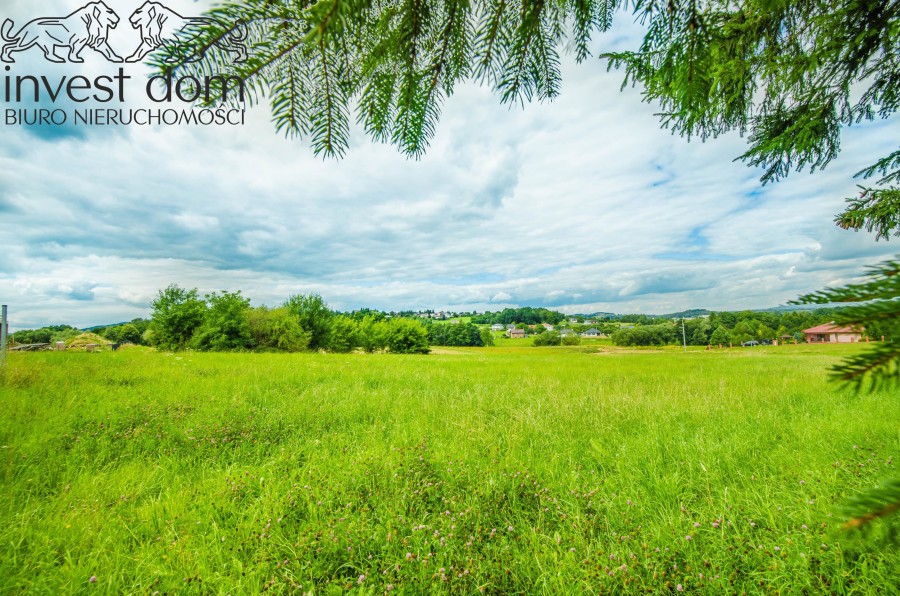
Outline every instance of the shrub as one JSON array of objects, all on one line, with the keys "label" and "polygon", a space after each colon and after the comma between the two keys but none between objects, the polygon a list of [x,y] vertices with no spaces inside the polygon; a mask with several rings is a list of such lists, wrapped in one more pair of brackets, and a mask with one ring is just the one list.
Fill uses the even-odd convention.
[{"label": "shrub", "polygon": [[537,347],[550,346],[557,346],[561,345],[561,338],[559,332],[554,330],[555,331],[545,331],[536,336],[533,341],[533,345]]},{"label": "shrub", "polygon": [[414,320],[400,318],[391,320],[388,341],[388,347],[392,353],[415,354],[426,354],[430,352],[428,341],[428,335],[424,326],[419,322]]},{"label": "shrub", "polygon": [[307,349],[310,339],[310,333],[304,330],[297,318],[291,314],[287,308],[280,308],[270,309],[264,306],[252,309],[248,312],[248,320],[253,346],[259,350],[268,351],[299,352]]},{"label": "shrub", "polygon": [[569,346],[577,345],[581,345],[581,338],[577,335],[573,334],[569,334],[561,338],[561,344]]},{"label": "shrub", "polygon": [[232,351],[250,349],[252,341],[248,318],[249,300],[241,296],[241,291],[233,292],[212,293],[207,295],[206,299],[209,305],[204,314],[203,322],[195,334],[192,345],[199,350],[206,351]]}]

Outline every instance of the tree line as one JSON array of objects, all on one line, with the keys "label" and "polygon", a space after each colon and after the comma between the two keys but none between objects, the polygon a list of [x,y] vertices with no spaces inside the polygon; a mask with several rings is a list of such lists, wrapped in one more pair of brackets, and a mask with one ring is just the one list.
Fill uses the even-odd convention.
[{"label": "tree line", "polygon": [[429,353],[428,331],[420,321],[401,317],[391,317],[375,311],[360,311],[345,314],[332,311],[319,294],[302,294],[290,296],[282,305],[272,308],[265,306],[251,307],[249,299],[236,292],[214,292],[201,297],[197,289],[188,290],[173,284],[160,292],[151,304],[151,319],[144,339],[149,345],[166,350],[298,352],[307,351],[323,351],[346,353],[359,349],[369,352],[386,351],[393,353]]},{"label": "tree line", "polygon": [[[685,320],[683,331],[680,319],[663,320],[647,318],[647,323],[617,329],[610,337],[614,345],[629,346],[648,346],[686,343],[695,346],[739,344],[750,341],[805,341],[804,329],[831,322],[841,313],[841,308],[823,308],[814,310],[796,311],[763,311],[711,312],[709,316]],[[865,330],[866,335],[874,339],[879,339],[884,335],[889,335],[887,327],[872,323]]]},{"label": "tree line", "polygon": [[545,323],[556,325],[567,318],[564,314],[544,308],[523,307],[521,308],[508,308],[498,312],[488,312],[471,317],[471,322],[475,324],[502,324],[506,325],[511,324],[534,325]]},{"label": "tree line", "polygon": [[482,347],[495,345],[490,329],[480,327],[470,322],[454,324],[428,322],[427,326],[430,345],[445,346],[465,346]]},{"label": "tree line", "polygon": [[[322,297],[316,294],[293,295],[278,307],[253,306],[240,292],[214,292],[201,297],[197,289],[187,290],[174,284],[159,292],[152,303],[150,319],[138,318],[126,323],[93,329],[98,334],[111,342],[147,345],[166,350],[299,352],[306,351],[351,352],[358,349],[368,352],[427,353],[430,346],[493,346],[494,338],[487,325],[499,323],[542,332],[534,334],[533,346],[576,345],[581,341],[576,335],[562,336],[558,331],[538,329],[542,323],[558,324],[568,318],[562,313],[542,308],[526,307],[474,315],[469,322],[451,324],[370,309],[342,312],[332,311]],[[696,346],[737,344],[754,340],[805,341],[804,329],[832,321],[841,314],[841,308],[821,308],[816,310],[712,312],[707,316],[684,320],[683,334],[680,319],[669,319],[647,315],[623,315],[591,325],[571,324],[572,330],[579,333],[593,326],[619,346],[658,346],[685,343]],[[33,330],[21,330],[10,335],[11,340],[17,344],[50,343],[68,340],[84,332],[69,325],[55,325]],[[891,335],[887,326],[875,323],[866,327],[866,334],[875,339]]]}]

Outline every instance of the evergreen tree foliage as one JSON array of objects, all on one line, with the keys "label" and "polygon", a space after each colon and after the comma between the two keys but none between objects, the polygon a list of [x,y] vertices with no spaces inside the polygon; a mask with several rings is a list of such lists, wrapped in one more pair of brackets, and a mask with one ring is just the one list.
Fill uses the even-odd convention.
[{"label": "evergreen tree foliage", "polygon": [[887,537],[890,541],[897,542],[900,535],[900,525],[897,514],[900,509],[900,479],[894,478],[883,481],[880,486],[860,493],[848,501],[843,508],[844,515],[847,519],[843,526],[845,530],[866,532],[870,532],[875,522],[884,521],[888,531]]},{"label": "evergreen tree foliage", "polygon": [[871,335],[876,327],[881,333],[873,337],[878,340],[883,335],[887,341],[873,343],[873,348],[849,358],[835,368],[834,373],[838,379],[852,383],[858,390],[867,386],[873,389],[881,386],[900,387],[900,261],[892,261],[874,268],[865,282],[834,289],[828,289],[801,297],[798,302],[810,304],[839,303],[850,302],[854,305],[835,311],[834,324],[857,327]]},{"label": "evergreen tree foliage", "polygon": [[[245,0],[227,2],[209,13],[220,23],[247,31],[248,61],[236,62],[213,42],[230,31],[215,23],[204,29],[194,45],[205,50],[203,60],[179,65],[184,72],[201,76],[239,76],[248,84],[253,101],[269,98],[277,130],[308,138],[317,154],[342,156],[347,148],[351,119],[356,119],[374,139],[392,143],[409,156],[421,156],[434,135],[443,104],[462,80],[475,79],[493,87],[504,104],[555,98],[561,89],[560,50],[570,48],[579,62],[589,58],[592,37],[610,28],[613,18],[635,17],[644,25],[644,37],[639,49],[602,54],[611,69],[622,69],[625,85],[640,85],[645,100],[660,105],[662,125],[681,135],[706,139],[734,130],[749,138],[749,149],[739,158],[764,170],[763,182],[780,179],[793,169],[823,169],[840,151],[840,128],[895,114],[900,101],[900,3],[860,1],[835,3],[779,0],[710,1],[680,0],[404,0],[397,2],[350,0]],[[900,148],[859,173],[868,183],[835,221],[844,228],[869,230],[884,238],[900,232]],[[195,55],[193,51],[179,57],[158,53],[153,61],[161,70]]]}]

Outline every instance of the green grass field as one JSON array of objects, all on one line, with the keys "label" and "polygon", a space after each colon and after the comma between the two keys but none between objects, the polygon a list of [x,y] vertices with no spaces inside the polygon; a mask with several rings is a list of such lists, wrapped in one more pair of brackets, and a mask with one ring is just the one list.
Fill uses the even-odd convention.
[{"label": "green grass field", "polygon": [[0,417],[0,593],[211,594],[309,593],[649,593],[892,593],[900,581],[900,557],[895,549],[847,537],[839,531],[839,506],[849,496],[896,472],[900,421],[897,397],[886,392],[856,395],[826,381],[828,367],[859,346],[794,346],[717,351],[629,350],[583,346],[575,348],[442,349],[429,356],[362,355],[162,354],[151,352],[10,354]]}]

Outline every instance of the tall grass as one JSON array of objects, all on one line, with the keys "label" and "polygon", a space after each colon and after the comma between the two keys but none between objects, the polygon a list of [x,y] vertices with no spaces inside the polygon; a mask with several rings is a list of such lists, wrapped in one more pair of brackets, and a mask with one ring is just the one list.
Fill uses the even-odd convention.
[{"label": "tall grass", "polygon": [[710,593],[888,593],[900,578],[900,558],[894,550],[851,542],[837,532],[836,508],[847,496],[891,473],[899,450],[897,396],[881,393],[856,395],[826,381],[827,367],[858,346],[789,346],[723,351],[556,349],[444,349],[430,356],[353,355],[163,354],[148,352],[11,354],[6,388],[0,389],[0,593],[341,593],[628,593],[695,591]]}]

